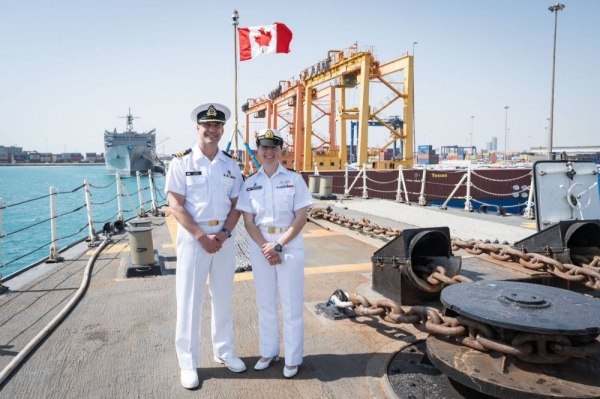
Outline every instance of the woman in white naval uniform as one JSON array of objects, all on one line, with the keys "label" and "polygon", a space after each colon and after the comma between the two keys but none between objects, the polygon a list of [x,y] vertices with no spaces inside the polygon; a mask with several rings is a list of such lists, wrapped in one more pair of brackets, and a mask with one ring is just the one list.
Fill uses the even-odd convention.
[{"label": "woman in white naval uniform", "polygon": [[191,390],[199,385],[197,370],[199,362],[202,307],[207,279],[210,275],[209,292],[212,300],[211,327],[214,360],[224,364],[233,372],[243,372],[246,368],[243,361],[236,356],[234,350],[231,300],[235,268],[235,237],[232,232],[241,214],[234,209],[242,183],[242,176],[238,164],[219,150],[218,143],[223,134],[223,126],[231,112],[223,105],[214,103],[200,105],[191,114],[198,133],[198,144],[176,155],[168,171],[165,187],[172,213],[178,222],[176,287],[177,313],[175,340],[177,355],[181,372],[181,385]]},{"label": "woman in white naval uniform", "polygon": [[286,169],[278,163],[282,152],[283,139],[276,129],[265,129],[260,131],[257,140],[258,153],[263,165],[256,173],[248,177],[242,187],[236,208],[243,212],[245,226],[252,240],[250,244],[250,257],[254,278],[259,317],[259,350],[261,357],[255,366],[256,371],[266,369],[273,359],[277,360],[280,352],[278,310],[277,302],[278,288],[283,314],[283,335],[285,358],[284,377],[291,378],[296,374],[303,358],[304,334],[303,302],[304,298],[304,265],[305,261],[304,244],[301,231],[306,222],[308,209],[314,202],[306,184],[300,174]]}]

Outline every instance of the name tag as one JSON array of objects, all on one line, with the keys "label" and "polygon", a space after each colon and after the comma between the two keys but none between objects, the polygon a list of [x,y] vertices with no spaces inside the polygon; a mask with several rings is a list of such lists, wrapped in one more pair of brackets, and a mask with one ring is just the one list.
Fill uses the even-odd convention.
[{"label": "name tag", "polygon": [[186,172],[186,176],[195,176],[202,175],[202,172],[200,171],[188,171],[190,172]]},{"label": "name tag", "polygon": [[254,187],[250,187],[245,190],[250,191],[261,189],[262,189],[262,186],[252,186]]}]

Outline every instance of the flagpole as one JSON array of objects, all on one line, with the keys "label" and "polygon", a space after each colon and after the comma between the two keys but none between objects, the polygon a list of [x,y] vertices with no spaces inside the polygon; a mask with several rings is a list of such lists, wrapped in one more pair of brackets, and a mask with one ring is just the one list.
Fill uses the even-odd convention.
[{"label": "flagpole", "polygon": [[[259,170],[260,164],[252,152],[251,148],[242,135],[238,128],[238,66],[237,68],[238,60],[238,53],[237,46],[238,32],[239,18],[237,10],[234,10],[232,16],[232,24],[234,27],[234,129],[232,134],[232,138],[235,137],[235,144],[236,158],[238,151],[238,137],[241,137],[246,150],[246,157],[250,156],[250,159]],[[231,138],[225,150],[228,154],[231,144]]]},{"label": "flagpole", "polygon": [[234,49],[234,122],[235,150],[236,152],[235,157],[237,160],[238,152],[238,88],[238,69],[237,62],[238,64],[237,38],[237,34],[239,22],[239,18],[237,10],[234,10],[232,16],[233,33]]}]

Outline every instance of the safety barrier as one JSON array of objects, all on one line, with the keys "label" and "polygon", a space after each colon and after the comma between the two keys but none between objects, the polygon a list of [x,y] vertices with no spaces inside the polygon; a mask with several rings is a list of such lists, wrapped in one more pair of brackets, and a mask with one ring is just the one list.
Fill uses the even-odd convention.
[{"label": "safety barrier", "polygon": [[[118,173],[108,185],[96,186],[85,179],[83,184],[69,191],[60,192],[54,187],[50,187],[49,194],[15,203],[7,203],[0,197],[0,281],[5,281],[42,262],[56,262],[61,260],[59,253],[79,242],[86,240],[89,246],[95,246],[99,243],[97,235],[104,231],[112,230],[128,218],[137,216],[144,217],[149,212],[155,215],[159,215],[159,208],[167,202],[163,193],[164,187],[157,187],[153,172],[149,169],[147,173],[136,172],[137,191],[130,194]],[[21,207],[40,207],[39,201],[48,198],[50,202],[50,216],[26,225],[20,225],[11,231],[3,232],[3,215],[6,224],[12,210]],[[16,250],[14,244],[25,242],[32,244],[23,251]],[[59,198],[65,198],[61,212],[57,211]],[[74,197],[75,193],[83,189],[83,201]],[[39,254],[45,248],[49,248],[48,257],[43,257]],[[146,174],[148,185],[144,187],[140,178]],[[4,277],[2,272],[10,265],[12,270]],[[13,213],[21,215],[27,214],[30,208]],[[144,200],[143,191],[149,191],[150,199]],[[138,193],[138,203],[137,208],[132,198]],[[123,197],[128,202],[129,208],[123,206]],[[50,228],[50,240],[44,239],[48,234],[48,224]],[[64,231],[71,226],[79,226],[69,231]],[[40,212],[36,212],[34,219],[39,219]],[[14,267],[30,261],[22,266]],[[70,209],[64,210],[67,205]],[[10,255],[10,259],[4,258]],[[116,190],[116,195],[112,195]]]},{"label": "safety barrier", "polygon": [[[305,178],[316,175],[333,177],[332,193],[346,197],[354,197],[388,199],[409,205],[413,203],[423,206],[434,204],[445,210],[453,199],[455,208],[457,200],[464,202],[464,210],[471,212],[477,209],[486,212],[498,208],[498,215],[508,215],[511,209],[518,208],[511,214],[523,213],[523,217],[534,219],[533,177],[530,169],[517,168],[495,169],[474,169],[469,167],[465,170],[425,168],[421,169],[405,169],[401,167],[394,170],[382,170],[370,169],[365,165],[358,169],[352,169],[346,165],[345,171],[318,171],[315,164],[315,174],[304,174]],[[498,202],[517,202],[512,205],[493,203]]]}]

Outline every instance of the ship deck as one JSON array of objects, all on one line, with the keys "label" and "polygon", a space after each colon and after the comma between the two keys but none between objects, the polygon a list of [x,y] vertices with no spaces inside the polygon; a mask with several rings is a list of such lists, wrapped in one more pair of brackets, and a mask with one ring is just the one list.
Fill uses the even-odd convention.
[{"label": "ship deck", "polygon": [[[330,320],[316,311],[316,304],[325,302],[336,289],[359,293],[372,301],[381,297],[371,287],[371,256],[389,240],[353,230],[322,220],[307,223],[303,231],[307,255],[305,290],[305,358],[297,376],[289,380],[283,377],[281,360],[262,372],[253,371],[253,367],[258,358],[257,313],[252,272],[236,273],[233,297],[236,352],[249,369],[242,374],[233,373],[213,361],[210,340],[210,310],[206,297],[203,313],[202,342],[199,371],[200,387],[192,392],[179,385],[179,372],[174,347],[176,250],[174,240],[175,219],[167,217],[150,217],[154,247],[158,252],[164,274],[156,277],[124,278],[130,252],[127,234],[116,235],[98,256],[93,266],[91,281],[82,299],[0,386],[0,398],[176,398],[195,397],[218,398],[314,398],[318,397],[397,398],[387,370],[391,359],[400,349],[428,336],[411,325],[387,323],[375,316]],[[0,297],[0,370],[4,369],[17,355],[61,310],[79,288],[86,265],[96,250],[81,244],[63,253],[64,259],[61,263],[42,265],[7,282],[10,291]],[[335,211],[354,218],[367,218],[380,225],[400,229],[449,225],[452,236],[514,241],[534,233],[533,224],[521,218],[471,214],[455,210],[444,211],[400,204],[391,201],[348,199],[336,202],[318,201],[317,207],[333,206]],[[463,254],[463,273],[475,280],[498,279],[526,281],[543,275],[517,267],[507,268],[483,256],[475,256]]]}]

